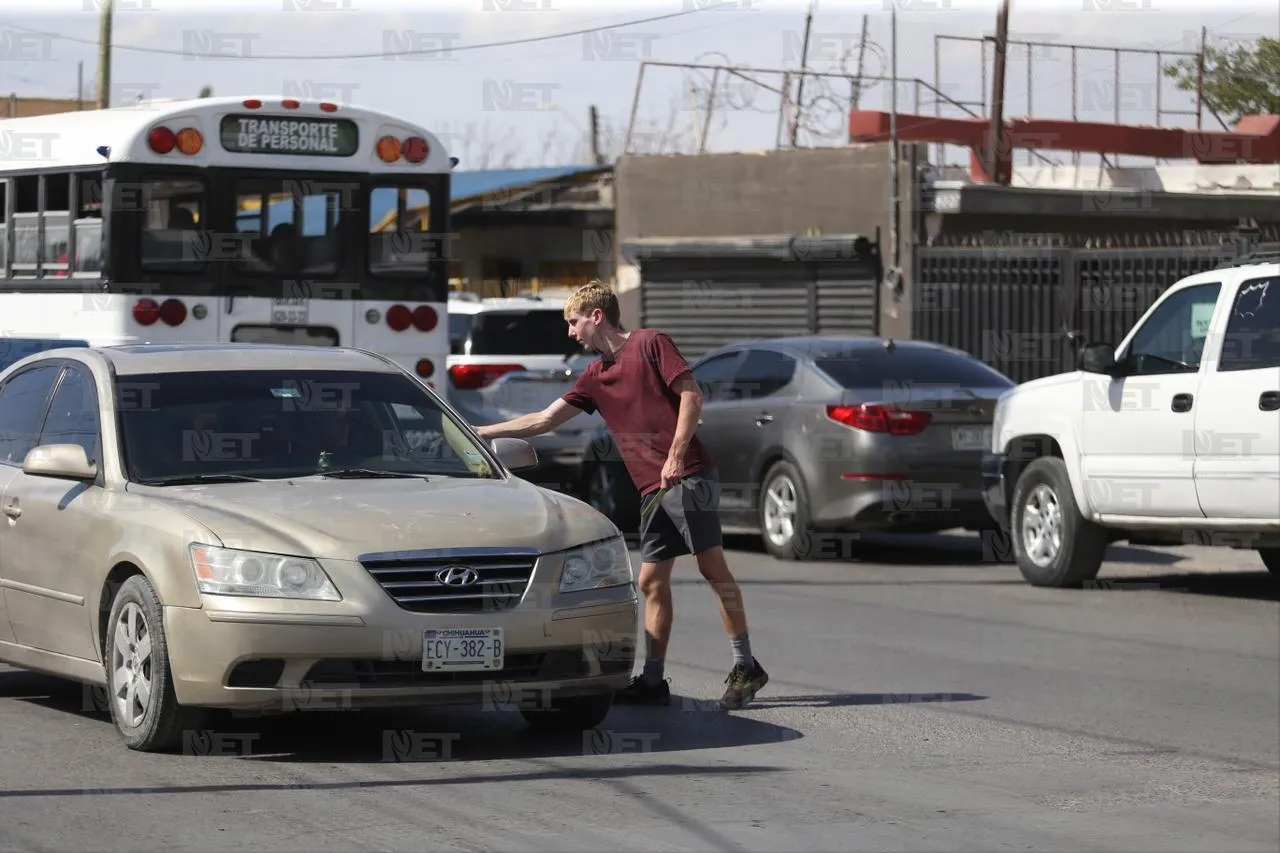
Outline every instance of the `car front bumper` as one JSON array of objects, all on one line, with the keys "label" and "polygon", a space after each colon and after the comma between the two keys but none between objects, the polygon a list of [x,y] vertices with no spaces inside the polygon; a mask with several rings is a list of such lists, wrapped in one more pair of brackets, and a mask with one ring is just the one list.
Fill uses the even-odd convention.
[{"label": "car front bumper", "polygon": [[[607,693],[626,687],[634,665],[639,609],[633,585],[571,596],[536,594],[532,586],[518,606],[506,611],[424,614],[403,609],[381,591],[342,602],[252,601],[204,595],[204,608],[164,607],[164,623],[175,693],[179,704],[266,713],[384,706],[474,703],[510,710],[530,694],[565,696]],[[423,671],[423,631],[429,628],[487,628],[502,627],[506,668],[492,671],[430,672]]]},{"label": "car front bumper", "polygon": [[983,500],[992,518],[1005,530],[1009,529],[1009,523],[1005,483],[1005,455],[987,452],[983,455],[981,466]]}]

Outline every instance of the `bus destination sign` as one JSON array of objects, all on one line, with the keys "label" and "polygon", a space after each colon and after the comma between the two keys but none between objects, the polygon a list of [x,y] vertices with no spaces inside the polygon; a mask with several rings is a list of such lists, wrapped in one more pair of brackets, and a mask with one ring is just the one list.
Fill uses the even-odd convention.
[{"label": "bus destination sign", "polygon": [[229,115],[222,119],[220,131],[223,149],[237,153],[272,154],[297,154],[319,156],[348,157],[354,155],[358,148],[359,136],[358,127],[353,121],[344,119],[294,118]]}]

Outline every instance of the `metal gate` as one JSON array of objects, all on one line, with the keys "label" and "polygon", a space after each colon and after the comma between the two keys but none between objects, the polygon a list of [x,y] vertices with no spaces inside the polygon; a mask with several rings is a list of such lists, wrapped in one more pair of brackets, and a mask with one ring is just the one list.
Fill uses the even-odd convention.
[{"label": "metal gate", "polygon": [[717,347],[742,340],[820,334],[876,335],[878,329],[880,261],[875,245],[861,238],[785,238],[756,240],[636,241],[623,247],[639,266],[641,282],[640,311],[642,325],[665,330],[690,361]]},{"label": "metal gate", "polygon": [[1074,369],[1077,346],[1082,341],[1117,344],[1165,289],[1182,277],[1211,269],[1240,253],[1236,246],[1222,244],[1150,248],[998,247],[916,247],[913,295],[913,337],[963,349],[1020,383]]}]

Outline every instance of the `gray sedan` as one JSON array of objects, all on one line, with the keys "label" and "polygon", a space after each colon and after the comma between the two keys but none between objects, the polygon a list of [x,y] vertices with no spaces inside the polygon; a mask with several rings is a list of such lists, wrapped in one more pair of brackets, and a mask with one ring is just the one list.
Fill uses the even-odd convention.
[{"label": "gray sedan", "polygon": [[[982,499],[980,460],[991,443],[992,416],[997,397],[1016,383],[965,352],[922,341],[818,336],[743,342],[710,351],[691,365],[705,397],[698,435],[715,459],[723,483],[719,509],[727,531],[760,534],[767,551],[782,559],[800,559],[813,554],[820,534],[866,531],[931,532],[956,528],[987,529],[994,525]],[[589,501],[627,531],[636,529],[637,496],[610,435],[600,427],[588,437],[582,489]]]}]

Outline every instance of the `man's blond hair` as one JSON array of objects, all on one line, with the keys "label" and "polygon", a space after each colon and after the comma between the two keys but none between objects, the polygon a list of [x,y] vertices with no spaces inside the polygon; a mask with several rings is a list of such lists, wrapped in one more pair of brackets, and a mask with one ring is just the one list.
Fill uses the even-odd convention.
[{"label": "man's blond hair", "polygon": [[601,310],[609,323],[614,326],[620,326],[620,307],[617,295],[611,287],[597,279],[579,288],[568,297],[564,307],[564,315],[566,320],[576,314],[586,315],[597,309]]}]

